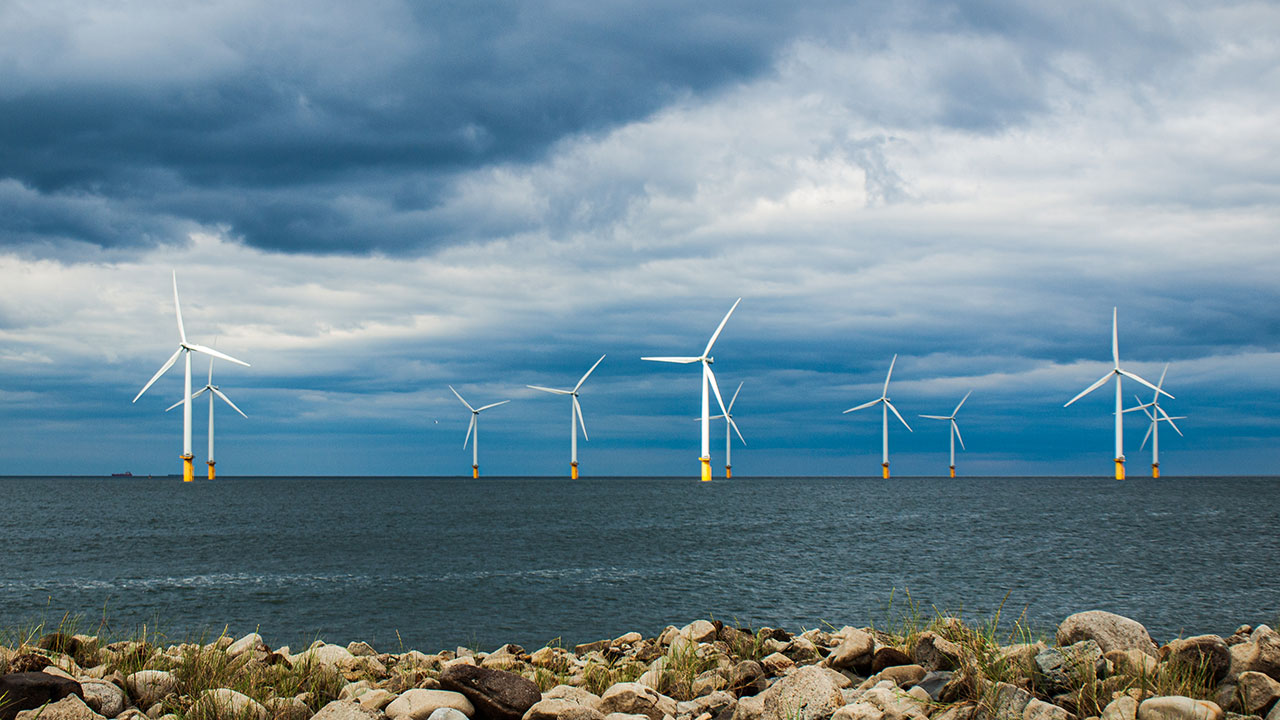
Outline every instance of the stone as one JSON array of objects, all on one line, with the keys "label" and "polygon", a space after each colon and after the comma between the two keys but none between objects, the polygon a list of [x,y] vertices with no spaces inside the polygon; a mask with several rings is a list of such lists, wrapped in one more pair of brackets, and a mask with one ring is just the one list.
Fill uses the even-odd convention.
[{"label": "stone", "polygon": [[603,720],[604,715],[596,708],[578,703],[566,698],[546,698],[534,704],[523,716],[524,720]]},{"label": "stone", "polygon": [[813,665],[800,667],[776,682],[761,695],[764,702],[761,720],[825,720],[844,704],[843,696],[839,688],[822,668]]},{"label": "stone", "polygon": [[1022,720],[1025,710],[1034,698],[1031,694],[1021,688],[1005,682],[999,682],[995,684],[991,705],[991,716],[996,720]]},{"label": "stone", "polygon": [[426,720],[437,708],[448,707],[457,710],[468,717],[473,717],[476,713],[476,709],[470,700],[463,694],[448,690],[420,689],[415,688],[406,691],[385,707],[383,711],[390,720]]},{"label": "stone", "polygon": [[267,720],[269,714],[266,707],[244,694],[225,688],[204,691],[192,706],[191,715],[202,720]]},{"label": "stone", "polygon": [[442,687],[459,692],[466,696],[476,708],[477,717],[487,720],[518,720],[536,703],[542,699],[537,685],[523,676],[501,670],[481,667],[454,666],[444,669],[439,678]]},{"label": "stone", "polygon": [[930,720],[972,720],[976,714],[976,709],[973,703],[965,702],[956,704],[947,710],[935,716]]},{"label": "stone", "polygon": [[80,682],[83,697],[87,705],[97,713],[108,718],[113,718],[120,714],[127,706],[127,698],[123,690],[113,683],[102,680],[85,680]]},{"label": "stone", "polygon": [[1260,672],[1280,681],[1280,635],[1266,625],[1260,625],[1252,631],[1248,641],[1229,647],[1232,658],[1230,672],[1233,676],[1246,671]]},{"label": "stone", "polygon": [[136,708],[126,708],[123,712],[116,716],[116,720],[146,720],[147,716],[140,710]]},{"label": "stone", "polygon": [[126,677],[126,687],[135,704],[141,708],[149,708],[177,690],[178,686],[178,679],[169,672],[153,670],[141,670]]},{"label": "stone", "polygon": [[12,720],[19,711],[37,708],[46,703],[60,700],[69,696],[82,694],[81,685],[75,681],[41,672],[19,672],[0,675],[0,720]]},{"label": "stone", "polygon": [[1137,712],[1137,720],[1224,720],[1224,712],[1216,703],[1179,696],[1160,696],[1147,699],[1140,703]]},{"label": "stone", "polygon": [[914,664],[910,655],[892,646],[881,646],[875,650],[872,657],[870,670],[872,674],[878,673],[888,667],[903,665]]},{"label": "stone", "polygon": [[1057,705],[1033,698],[1024,709],[1023,720],[1077,720],[1075,715]]},{"label": "stone", "polygon": [[16,720],[106,720],[103,716],[90,709],[78,695],[69,695],[57,701],[36,709],[30,709],[19,711],[16,715]]},{"label": "stone", "polygon": [[1104,657],[1112,666],[1116,672],[1134,678],[1153,678],[1159,670],[1159,661],[1136,649],[1127,649],[1125,650],[1115,650],[1105,653]]},{"label": "stone", "polygon": [[777,677],[785,674],[796,667],[796,663],[788,657],[780,652],[775,652],[765,657],[760,660],[760,665],[769,676]]},{"label": "stone", "polygon": [[951,671],[932,671],[927,673],[917,682],[915,686],[924,690],[932,701],[937,702],[941,700],[942,690],[954,679],[954,673]]},{"label": "stone", "polygon": [[[763,714],[763,706],[764,700],[760,695],[740,697],[733,714],[732,720],[760,720]],[[607,716],[604,720],[611,720],[612,716]]]},{"label": "stone", "polygon": [[679,630],[679,634],[689,640],[696,643],[711,642],[717,639],[717,631],[716,627],[712,622],[705,620],[695,620]]},{"label": "stone", "polygon": [[566,699],[581,705],[599,709],[601,698],[593,693],[583,688],[562,684],[554,687],[542,694],[543,700],[554,698]]},{"label": "stone", "polygon": [[767,683],[764,670],[760,663],[750,660],[746,660],[736,664],[730,669],[728,681],[728,690],[740,697],[756,695],[766,689]]},{"label": "stone", "polygon": [[377,651],[369,644],[363,641],[354,641],[348,644],[346,648],[348,652],[357,657],[373,657],[378,655]]},{"label": "stone", "polygon": [[1278,702],[1266,716],[1265,720],[1280,720],[1280,702]]},{"label": "stone", "polygon": [[1103,710],[1101,714],[1101,720],[1136,720],[1138,708],[1138,703],[1136,699],[1128,695],[1124,695],[1111,701]]},{"label": "stone", "polygon": [[1159,657],[1162,662],[1194,668],[1205,667],[1209,672],[1210,680],[1215,684],[1223,680],[1231,670],[1232,654],[1231,649],[1224,639],[1216,635],[1201,635],[1188,638],[1173,640],[1160,649]]},{"label": "stone", "polygon": [[916,698],[900,692],[895,688],[877,686],[863,693],[854,705],[865,705],[874,707],[881,711],[881,715],[884,720],[905,720],[909,718],[915,720],[925,720],[924,705]]},{"label": "stone", "polygon": [[273,720],[310,720],[313,714],[309,706],[300,699],[293,697],[275,697],[267,700],[264,704]]},{"label": "stone", "polygon": [[543,647],[531,654],[529,662],[535,667],[545,668],[557,672],[565,672],[570,668],[571,661],[566,650],[556,647]]},{"label": "stone", "polygon": [[24,653],[13,656],[9,662],[8,669],[11,674],[34,672],[38,672],[53,664],[51,660],[46,656],[38,653]]},{"label": "stone", "polygon": [[614,646],[634,645],[644,639],[640,632],[631,631],[623,634],[614,639],[611,644]]},{"label": "stone", "polygon": [[428,716],[427,720],[466,720],[467,716],[453,708],[447,707],[443,707],[435,710]]},{"label": "stone", "polygon": [[296,666],[300,664],[312,663],[328,670],[340,672],[354,665],[355,656],[344,647],[332,644],[318,643],[309,649],[288,658],[290,665]]},{"label": "stone", "polygon": [[375,710],[383,710],[399,696],[383,688],[373,688],[355,698],[356,702],[364,707]]},{"label": "stone", "polygon": [[821,656],[815,644],[806,638],[801,636],[797,636],[787,643],[781,652],[798,664],[810,664],[819,660]]},{"label": "stone", "polygon": [[1145,627],[1136,621],[1113,613],[1097,610],[1092,610],[1074,614],[1064,619],[1057,629],[1056,640],[1060,646],[1068,646],[1084,640],[1094,640],[1104,653],[1113,650],[1136,649],[1154,657],[1157,657],[1157,649]]},{"label": "stone", "polygon": [[623,713],[633,715],[644,715],[650,720],[662,720],[665,715],[676,716],[676,701],[640,683],[624,683],[613,684],[601,697],[599,711],[607,716],[614,713]]},{"label": "stone", "polygon": [[926,670],[948,670],[956,668],[960,662],[961,650],[958,645],[931,631],[927,631],[920,634],[912,650],[912,659]]},{"label": "stone", "polygon": [[262,638],[257,632],[246,635],[231,643],[226,649],[227,656],[236,657],[245,653],[257,651],[265,653],[269,650]]},{"label": "stone", "polygon": [[1244,714],[1263,714],[1280,698],[1280,683],[1265,674],[1253,671],[1246,671],[1239,674],[1236,679],[1236,693]]},{"label": "stone", "polygon": [[826,659],[825,664],[837,670],[841,670],[870,665],[874,651],[874,640],[871,635],[855,628],[847,627],[842,629],[838,635],[843,637],[839,644],[831,651]]},{"label": "stone", "polygon": [[1047,648],[1035,656],[1034,661],[1036,688],[1048,695],[1055,695],[1066,691],[1089,673],[1096,678],[1104,675],[1106,666],[1102,651],[1096,641],[1085,640],[1066,647],[1054,648]]},{"label": "stone", "polygon": [[353,701],[341,700],[335,700],[323,706],[310,720],[386,720],[386,716],[381,712],[368,709]]},{"label": "stone", "polygon": [[928,672],[920,665],[911,664],[895,666],[884,669],[875,677],[890,680],[897,686],[903,688],[908,688],[916,684],[924,678]]}]

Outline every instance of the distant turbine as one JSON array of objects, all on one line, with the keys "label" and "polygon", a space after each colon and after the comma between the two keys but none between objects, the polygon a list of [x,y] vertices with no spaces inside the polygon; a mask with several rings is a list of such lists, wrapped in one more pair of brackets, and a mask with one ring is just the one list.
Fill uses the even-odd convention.
[{"label": "distant turbine", "polygon": [[[1183,435],[1173,421],[1177,419],[1186,419],[1185,416],[1169,416],[1159,405],[1159,392],[1157,392],[1150,403],[1144,403],[1135,395],[1139,405],[1124,410],[1125,413],[1140,410],[1152,421],[1149,427],[1140,449],[1144,448],[1147,439],[1151,439],[1153,444],[1152,465],[1152,478],[1159,479],[1159,451],[1158,428],[1161,421],[1168,422],[1173,429],[1181,436]],[[1167,363],[1156,386],[1161,389],[1168,367]]]},{"label": "distant turbine", "polygon": [[578,399],[580,389],[587,378],[607,355],[602,355],[580,379],[573,389],[569,390],[556,389],[539,386],[527,385],[528,388],[554,394],[571,396],[571,478],[576,480],[579,476],[577,454],[577,433],[578,423],[581,422],[582,432],[585,440],[589,440],[585,426],[585,422]]},{"label": "distant turbine", "polygon": [[1118,348],[1117,310],[1113,307],[1113,331],[1112,336],[1113,368],[1093,384],[1066,403],[1064,407],[1069,406],[1077,400],[1103,385],[1114,377],[1116,386],[1115,397],[1115,478],[1122,481],[1125,477],[1123,446],[1123,419],[1121,377],[1127,377],[1144,385],[1160,394],[1173,398],[1173,396],[1138,376],[1120,368]]},{"label": "distant turbine", "polygon": [[882,429],[883,434],[882,471],[882,476],[885,480],[890,478],[889,462],[888,421],[887,423],[888,412],[891,410],[909,431],[914,432],[890,401],[887,392],[893,368],[896,361],[895,353],[886,377],[881,397],[877,399],[849,409],[842,412],[845,414],[867,408],[882,403],[883,418]]},{"label": "distant turbine", "polygon": [[955,418],[959,410],[971,393],[970,390],[958,404],[951,415],[947,416],[920,415],[920,417],[931,419],[946,420],[950,421],[950,477],[955,479],[955,443],[958,438],[962,449],[965,449]]},{"label": "distant turbine", "polygon": [[744,445],[746,445],[745,441],[733,419],[732,410],[743,384],[741,381],[726,409],[725,414],[711,416],[710,420],[724,418],[727,420],[726,429],[726,453],[725,458],[726,466],[726,479],[732,478],[731,467],[731,439],[732,433],[736,433]]},{"label": "distant turbine", "polygon": [[450,384],[449,388],[458,398],[472,413],[471,419],[464,444],[464,450],[469,442],[473,450],[473,480],[478,478],[478,414],[487,409],[510,402],[508,399],[477,408],[473,408]]},{"label": "distant turbine", "polygon": [[740,302],[740,297],[724,317],[709,341],[703,353],[696,357],[642,357],[641,360],[684,364],[701,363],[702,369],[701,418],[701,481],[708,481],[712,479],[710,464],[709,439],[709,408],[708,385],[713,392],[723,413],[727,413],[713,373],[710,367],[714,360],[709,354],[714,344],[729,318]]},{"label": "distant turbine", "polygon": [[185,356],[184,397],[182,402],[184,406],[183,417],[184,426],[183,437],[183,480],[190,483],[193,479],[192,454],[191,361],[190,352],[198,352],[248,367],[249,364],[208,347],[187,341],[181,313],[176,280],[176,271],[173,271],[174,302],[180,341],[179,348],[146,384],[133,400],[136,404],[137,399],[178,360],[180,355]]},{"label": "distant turbine", "polygon": [[[209,480],[215,480],[214,431],[214,399],[215,395],[224,401],[233,409],[243,417],[247,417],[218,387],[212,384],[212,376],[213,358],[210,358],[209,365],[208,381],[205,387],[197,391],[191,396],[191,401],[207,391],[210,391],[209,400],[208,440],[208,453],[207,457],[208,475]],[[181,404],[185,401],[180,401],[167,408],[166,413]]]}]

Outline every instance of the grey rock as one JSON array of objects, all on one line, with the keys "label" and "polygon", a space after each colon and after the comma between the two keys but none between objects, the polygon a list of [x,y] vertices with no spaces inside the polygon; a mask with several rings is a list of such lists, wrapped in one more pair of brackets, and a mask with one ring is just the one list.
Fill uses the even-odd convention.
[{"label": "grey rock", "polygon": [[1035,677],[1037,688],[1048,695],[1055,695],[1067,691],[1074,681],[1091,672],[1095,678],[1105,674],[1106,662],[1101,649],[1096,641],[1085,640],[1066,647],[1056,648],[1046,648],[1034,657]]},{"label": "grey rock", "polygon": [[545,698],[532,706],[523,716],[524,720],[603,720],[604,715],[597,709],[588,705],[584,705],[565,698]]},{"label": "grey rock", "polygon": [[1139,706],[1136,720],[1224,720],[1224,712],[1216,703],[1179,696],[1160,696],[1144,700]]},{"label": "grey rock", "polygon": [[149,708],[158,703],[171,693],[175,692],[178,686],[178,679],[169,672],[152,670],[141,670],[126,677],[126,686],[136,705],[141,708]]},{"label": "grey rock", "polygon": [[1031,694],[1020,688],[1011,684],[1003,682],[999,682],[995,684],[989,717],[995,720],[1022,720],[1027,707],[1034,698]]},{"label": "grey rock", "polygon": [[1110,612],[1094,610],[1074,614],[1066,618],[1059,626],[1056,633],[1056,640],[1059,645],[1066,646],[1085,640],[1094,640],[1103,652],[1133,648],[1152,656],[1157,656],[1157,649],[1145,627],[1136,621]]},{"label": "grey rock", "polygon": [[310,720],[386,720],[386,716],[381,712],[368,709],[353,701],[341,700],[335,700],[323,706]]},{"label": "grey rock", "polygon": [[428,716],[427,720],[466,720],[468,717],[456,709],[451,707],[442,707],[436,709]]},{"label": "grey rock", "polygon": [[958,645],[931,631],[927,631],[920,634],[912,651],[912,656],[916,663],[927,670],[947,670],[956,668],[960,661],[961,650]]},{"label": "grey rock", "polygon": [[267,720],[269,712],[263,705],[243,694],[227,688],[221,688],[204,691],[192,706],[191,715],[202,720],[247,720],[251,718],[257,720]]},{"label": "grey rock", "polygon": [[83,696],[86,704],[96,712],[108,718],[113,718],[120,714],[127,706],[127,698],[123,690],[114,684],[103,680],[85,680],[80,683]]},{"label": "grey rock", "polygon": [[443,688],[459,692],[466,696],[475,707],[477,717],[483,720],[519,720],[531,707],[543,698],[536,684],[521,675],[497,669],[459,665],[447,667],[440,675],[439,680]]},{"label": "grey rock", "polygon": [[933,671],[928,673],[914,685],[924,690],[929,696],[932,701],[936,702],[940,701],[942,690],[954,679],[954,672],[950,671]]},{"label": "grey rock", "polygon": [[20,710],[37,708],[46,703],[60,700],[70,695],[82,695],[81,685],[76,681],[42,672],[18,672],[0,675],[0,720],[12,720]]},{"label": "grey rock", "polygon": [[798,668],[788,675],[777,681],[762,694],[763,704],[762,720],[825,720],[844,704],[843,694],[823,668],[811,665]]}]

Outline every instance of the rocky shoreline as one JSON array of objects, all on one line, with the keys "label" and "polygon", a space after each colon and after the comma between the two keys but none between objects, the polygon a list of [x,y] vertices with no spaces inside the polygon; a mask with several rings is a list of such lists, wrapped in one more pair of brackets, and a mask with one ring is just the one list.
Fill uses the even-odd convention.
[{"label": "rocky shoreline", "polygon": [[138,639],[103,644],[96,637],[55,633],[0,649],[0,720],[567,720],[1121,720],[1280,720],[1280,634],[1266,625],[1242,626],[1228,638],[1213,635],[1179,638],[1158,646],[1139,622],[1103,611],[1087,611],[1065,618],[1049,643],[942,616],[891,632],[870,627],[789,632],[768,627],[753,631],[705,620],[665,628],[656,638],[634,633],[568,648],[552,645],[529,652],[510,643],[488,653],[461,648],[435,653],[381,653],[362,641],[343,646],[318,642],[299,652],[267,646],[259,635],[166,646]]}]

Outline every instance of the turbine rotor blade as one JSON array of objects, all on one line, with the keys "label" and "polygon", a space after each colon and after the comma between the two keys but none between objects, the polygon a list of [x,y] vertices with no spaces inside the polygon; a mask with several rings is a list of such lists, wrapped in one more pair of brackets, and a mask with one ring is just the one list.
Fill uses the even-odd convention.
[{"label": "turbine rotor blade", "polygon": [[[468,403],[462,397],[450,384],[449,389],[454,393],[466,408],[474,413],[476,410]],[[465,449],[465,443],[464,446]]]},{"label": "turbine rotor blade", "polygon": [[917,416],[930,419],[947,420],[951,420],[954,419],[950,416],[921,415],[920,415]]},{"label": "turbine rotor blade", "polygon": [[962,399],[957,405],[955,409],[953,410],[952,417],[956,415],[961,407],[970,395],[972,391],[970,389]]},{"label": "turbine rotor blade", "polygon": [[709,355],[713,346],[728,320],[742,299],[738,298],[720,323],[716,330],[711,337],[704,351],[700,357],[705,358]]},{"label": "turbine rotor blade", "polygon": [[572,398],[573,410],[576,414],[585,440],[589,441],[589,439],[585,425],[585,421],[578,398],[575,396]]},{"label": "turbine rotor blade", "polygon": [[698,357],[670,356],[662,356],[660,357],[643,357],[640,359],[647,361],[665,362],[669,363],[688,364],[698,362],[702,359]]},{"label": "turbine rotor blade", "polygon": [[884,402],[889,409],[893,412],[909,431],[913,432],[912,428],[907,423],[903,417],[897,410],[891,402],[886,399]]},{"label": "turbine rotor blade", "polygon": [[967,450],[965,446],[957,424],[953,417],[951,421],[952,428],[956,434],[957,439],[960,443],[962,449]]},{"label": "turbine rotor blade", "polygon": [[476,425],[477,414],[473,411],[470,422],[464,442],[463,449],[465,450],[470,442],[472,432]]},{"label": "turbine rotor blade", "polygon": [[721,408],[723,413],[727,416],[728,412],[723,402],[714,374],[708,364],[704,363],[703,367],[715,396],[718,404]]},{"label": "turbine rotor blade", "polygon": [[1169,363],[1166,363],[1156,387],[1162,387],[1165,378],[1169,367]]},{"label": "turbine rotor blade", "polygon": [[1175,399],[1172,395],[1150,383],[1144,379],[1134,374],[1122,369],[1117,369],[1115,372],[1138,382],[1157,392],[1157,394],[1163,394],[1171,399]]},{"label": "turbine rotor blade", "polygon": [[1157,410],[1164,420],[1168,422],[1175,431],[1181,436],[1183,436],[1183,434],[1173,421],[1176,419],[1187,419],[1183,416],[1173,417],[1168,416],[1163,409],[1157,406]]},{"label": "turbine rotor blade", "polygon": [[743,385],[741,381],[727,407],[727,411],[731,411]]},{"label": "turbine rotor blade", "polygon": [[145,385],[135,397],[132,402],[135,402],[157,380],[170,368],[173,366],[181,354],[184,350],[180,347]]},{"label": "turbine rotor blade", "polygon": [[246,367],[250,367],[249,363],[242,361],[206,346],[192,343],[185,343],[184,346],[188,349],[232,362]]},{"label": "turbine rotor blade", "polygon": [[181,313],[176,280],[176,270],[172,270],[172,279],[175,303],[175,309],[180,338],[180,342],[185,344],[187,340]]},{"label": "turbine rotor blade", "polygon": [[1119,369],[1118,348],[1118,324],[1117,320],[1118,314],[1117,308],[1113,307],[1113,341],[1112,345],[1114,365],[1115,369]]},{"label": "turbine rotor blade", "polygon": [[731,417],[726,419],[729,424],[740,439],[743,445],[747,444],[740,431],[738,427]]},{"label": "turbine rotor blade", "polygon": [[586,380],[603,360],[607,356],[602,354],[602,355],[581,378],[573,390],[574,394],[578,391]]},{"label": "turbine rotor blade", "polygon": [[212,374],[214,358],[211,356],[209,361],[208,376],[207,385],[212,386]]},{"label": "turbine rotor blade", "polygon": [[224,401],[232,408],[247,419],[247,415],[241,410],[222,392],[216,388],[210,388],[214,394],[215,394]]},{"label": "turbine rotor blade", "polygon": [[895,354],[892,359],[890,367],[886,376],[886,379],[882,393],[882,397],[887,397],[887,388],[888,388],[891,376],[896,360],[897,355]]},{"label": "turbine rotor blade", "polygon": [[528,388],[550,393],[562,395],[572,395],[574,392],[566,390],[549,388],[540,386],[526,385]]},{"label": "turbine rotor blade", "polygon": [[1146,443],[1150,438],[1153,430],[1155,426],[1154,422],[1149,425],[1146,435],[1140,445],[1140,450],[1144,449]]},{"label": "turbine rotor blade", "polygon": [[[173,409],[183,404],[186,400],[180,400],[175,403],[167,408],[166,408],[164,412],[168,412]],[[201,394],[206,390],[203,387],[202,389],[192,394],[189,398],[193,401]]]},{"label": "turbine rotor blade", "polygon": [[842,414],[846,414],[852,412],[870,407],[880,402],[882,402],[883,398],[877,399],[849,409],[842,412]]},{"label": "turbine rotor blade", "polygon": [[510,402],[510,400],[504,400],[497,402],[493,403],[476,408],[474,412],[477,413],[500,405],[505,404]]},{"label": "turbine rotor blade", "polygon": [[1066,403],[1063,407],[1067,407],[1076,401],[1105,384],[1116,372],[1115,370],[1109,372],[1093,384]]}]

